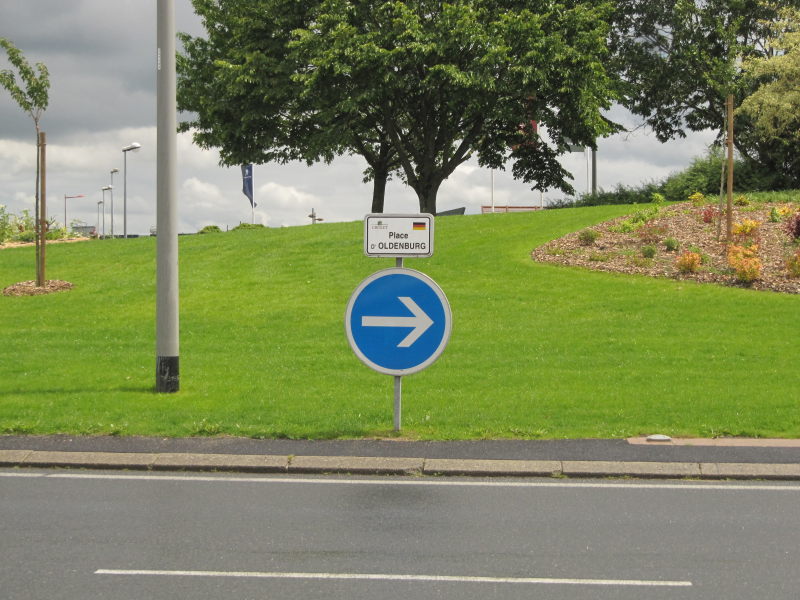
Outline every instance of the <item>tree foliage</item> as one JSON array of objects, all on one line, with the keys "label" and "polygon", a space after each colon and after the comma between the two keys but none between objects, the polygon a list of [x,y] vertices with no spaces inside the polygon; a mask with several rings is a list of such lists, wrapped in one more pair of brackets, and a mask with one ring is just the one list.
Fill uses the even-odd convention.
[{"label": "tree foliage", "polygon": [[773,52],[767,55],[752,58],[744,63],[743,67],[746,75],[758,84],[758,88],[742,102],[740,112],[749,116],[762,137],[774,139],[800,139],[800,9],[785,6],[779,13],[780,19],[774,23],[770,23],[772,33],[768,41],[769,47]]},{"label": "tree foliage", "polygon": [[[758,0],[665,0],[661,2],[646,0],[617,0],[611,43],[617,72],[621,75],[621,93],[625,103],[634,113],[642,116],[661,141],[685,136],[687,130],[697,131],[709,128],[718,131],[721,139],[725,130],[725,97],[732,93],[738,106],[759,84],[744,73],[741,66],[753,60],[773,58],[776,49],[768,41],[779,19],[778,6]],[[776,175],[774,185],[792,185],[796,173],[785,159],[800,152],[800,144],[795,142],[779,145],[767,142],[757,134],[752,120],[746,113],[739,113],[736,120],[734,141],[737,149],[745,159],[759,164]],[[782,5],[800,7],[799,0],[785,0]]]},{"label": "tree foliage", "polygon": [[219,149],[221,164],[230,166],[243,164],[303,160],[310,164],[322,160],[328,162],[338,154],[349,152],[361,154],[369,164],[364,180],[375,179],[373,207],[382,212],[385,183],[392,169],[395,156],[383,132],[351,122],[347,128],[340,123],[324,122],[312,100],[301,97],[301,85],[292,77],[303,67],[289,50],[292,32],[307,26],[317,2],[306,0],[193,0],[194,8],[203,21],[207,37],[180,36],[185,53],[178,55],[178,105],[181,110],[192,112],[192,117],[181,124],[180,130],[193,132],[194,141],[201,147]]},{"label": "tree foliage", "polygon": [[[295,0],[261,0],[255,3],[232,0],[193,0],[194,9],[202,19],[207,37],[196,37],[180,34],[184,52],[177,57],[178,84],[177,97],[179,110],[192,112],[191,119],[180,124],[181,131],[192,130],[195,143],[204,148],[219,149],[221,163],[228,166],[275,161],[282,162],[303,157],[307,149],[297,143],[308,141],[306,136],[293,137],[301,132],[292,130],[298,120],[292,115],[301,109],[297,106],[297,87],[290,78],[295,68],[285,53],[291,30],[304,25],[309,3]],[[313,161],[315,152],[307,151]]]},{"label": "tree foliage", "polygon": [[[456,168],[474,154],[482,165],[502,168],[507,159],[514,162],[514,175],[541,189],[556,187],[569,191],[568,176],[556,159],[566,149],[566,137],[589,145],[613,128],[599,113],[610,104],[610,80],[604,69],[607,6],[584,3],[522,2],[351,2],[344,0],[324,0],[312,27],[300,32],[293,48],[308,66],[297,78],[304,86],[304,95],[319,99],[329,119],[360,119],[364,111],[372,115],[398,154],[405,181],[416,191],[421,211],[435,212],[438,187]],[[519,127],[533,120],[546,126],[554,143],[552,147]]]},{"label": "tree foliage", "polygon": [[[482,165],[500,168],[510,159],[514,175],[540,189],[555,187],[570,192],[569,175],[556,160],[566,149],[567,140],[594,146],[596,139],[615,130],[601,113],[613,100],[613,82],[606,70],[609,5],[571,0],[497,1],[488,0],[414,1],[336,0],[303,1],[271,0],[192,0],[208,31],[208,38],[183,37],[184,53],[179,59],[179,107],[196,115],[183,125],[201,146],[219,148],[223,164],[301,159],[311,162],[349,151],[364,156],[371,167],[366,176],[384,180],[394,170],[416,191],[421,211],[435,212],[438,187],[458,166],[474,155]],[[546,126],[552,145],[533,133],[531,121]]]},{"label": "tree foliage", "polygon": [[749,136],[753,144],[762,150],[761,155],[774,171],[783,175],[779,183],[783,187],[800,187],[800,84],[800,10],[796,7],[785,6],[780,11],[778,20],[768,23],[771,34],[768,40],[769,53],[745,61],[743,65],[745,76],[753,92],[743,100],[739,112],[740,119],[751,124]]},{"label": "tree foliage", "polygon": [[35,67],[31,67],[20,50],[10,41],[4,38],[0,38],[0,45],[6,52],[8,60],[18,73],[24,89],[17,82],[17,77],[13,70],[7,69],[0,70],[0,85],[7,90],[15,101],[33,120],[38,133],[41,116],[48,106],[49,74],[46,66],[42,63],[36,63]]}]

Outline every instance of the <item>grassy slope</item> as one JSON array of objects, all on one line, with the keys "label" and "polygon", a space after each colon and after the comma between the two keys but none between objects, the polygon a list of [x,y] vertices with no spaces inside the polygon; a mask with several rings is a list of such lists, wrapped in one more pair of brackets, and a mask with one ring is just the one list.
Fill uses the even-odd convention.
[{"label": "grassy slope", "polygon": [[[404,380],[404,434],[424,438],[517,437],[618,437],[637,434],[800,436],[799,373],[795,359],[799,297],[577,270],[533,263],[528,256],[532,247],[563,234],[629,211],[631,207],[599,207],[528,214],[472,216],[437,220],[435,257],[405,262],[433,277],[449,296],[455,325],[449,346],[437,364]],[[51,432],[174,435],[216,434],[306,437],[348,437],[391,433],[392,379],[367,369],[352,354],[343,331],[343,310],[352,291],[365,276],[394,262],[363,257],[361,222],[181,238],[181,393],[154,395],[154,239],[114,240],[48,247],[49,277],[72,281],[77,287],[71,292],[31,298],[0,298],[0,432]],[[31,248],[0,251],[0,286],[31,278],[33,261]]]}]

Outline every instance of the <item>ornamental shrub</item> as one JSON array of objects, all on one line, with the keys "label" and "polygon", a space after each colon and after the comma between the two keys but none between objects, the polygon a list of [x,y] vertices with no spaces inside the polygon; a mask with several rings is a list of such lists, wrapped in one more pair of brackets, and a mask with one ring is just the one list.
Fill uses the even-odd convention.
[{"label": "ornamental shrub", "polygon": [[786,260],[786,266],[790,277],[796,278],[800,277],[800,250],[798,250]]},{"label": "ornamental shrub", "polygon": [[637,234],[641,241],[647,244],[651,244],[656,243],[665,236],[668,230],[665,226],[646,223],[639,228]]},{"label": "ornamental shrub", "polygon": [[738,281],[744,283],[750,283],[760,278],[761,276],[762,264],[760,258],[745,258],[736,263],[734,267],[735,276]]},{"label": "ornamental shrub", "polygon": [[664,240],[664,246],[667,251],[674,252],[678,250],[680,244],[677,239],[673,237],[669,237]]},{"label": "ornamental shrub", "polygon": [[680,255],[676,260],[676,266],[681,273],[695,273],[699,271],[702,261],[701,255],[695,252],[687,251]]},{"label": "ornamental shrub", "polygon": [[735,279],[743,283],[750,283],[760,278],[762,267],[761,261],[757,256],[758,245],[745,246],[733,245],[733,244],[728,247],[727,257],[728,263],[734,270]]},{"label": "ornamental shrub", "polygon": [[592,229],[588,228],[581,231],[578,235],[579,242],[583,245],[588,246],[593,244],[599,237],[599,233]]},{"label": "ornamental shrub", "polygon": [[688,196],[688,200],[692,202],[693,205],[697,207],[702,206],[706,204],[706,196],[700,192],[696,191]]},{"label": "ornamental shrub", "polygon": [[662,208],[657,204],[653,204],[655,205],[643,206],[635,210],[631,218],[636,222],[646,223],[659,217]]},{"label": "ornamental shrub", "polygon": [[800,241],[800,212],[798,212],[788,218],[785,226],[785,230],[792,240],[793,241]]},{"label": "ornamental shrub", "polygon": [[708,205],[700,210],[700,214],[701,218],[704,223],[712,223],[718,214],[718,210],[716,206],[712,205]]},{"label": "ornamental shrub", "polygon": [[625,219],[618,224],[613,226],[609,227],[609,230],[616,233],[631,233],[637,230],[643,224],[639,223],[635,223],[630,219]]},{"label": "ornamental shrub", "polygon": [[732,227],[732,233],[743,245],[750,245],[756,243],[758,238],[758,230],[761,224],[760,222],[750,219],[744,219],[742,222],[734,224]]},{"label": "ornamental shrub", "polygon": [[729,264],[745,258],[752,258],[757,256],[758,246],[754,245],[746,246],[732,244],[728,246],[727,255]]},{"label": "ornamental shrub", "polygon": [[641,250],[642,256],[645,258],[651,259],[656,256],[657,250],[654,245],[644,245]]},{"label": "ornamental shrub", "polygon": [[752,235],[758,228],[761,224],[761,222],[750,219],[744,219],[741,223],[737,223],[733,225],[733,233],[737,235],[748,236]]}]

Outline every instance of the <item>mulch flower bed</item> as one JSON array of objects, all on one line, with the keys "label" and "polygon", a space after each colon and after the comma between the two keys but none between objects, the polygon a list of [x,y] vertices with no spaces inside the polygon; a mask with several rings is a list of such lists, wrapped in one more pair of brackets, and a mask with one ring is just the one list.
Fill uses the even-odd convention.
[{"label": "mulch flower bed", "polygon": [[73,284],[69,282],[60,280],[46,280],[43,287],[36,286],[36,281],[32,280],[17,283],[3,289],[3,295],[8,296],[28,296],[41,295],[68,290],[73,288]]},{"label": "mulch flower bed", "polygon": [[[633,231],[625,232],[625,222],[631,220],[628,215],[588,228],[596,233],[576,232],[548,243],[535,249],[531,255],[535,261],[590,268],[589,269],[695,281],[787,293],[800,293],[800,278],[790,276],[785,260],[800,250],[786,232],[786,215],[798,212],[797,204],[784,205],[764,203],[745,206],[735,206],[732,212],[734,225],[747,219],[758,222],[755,232],[747,238],[739,236],[738,243],[757,245],[757,256],[761,263],[760,277],[748,283],[738,281],[733,268],[728,264],[724,216],[722,226],[722,242],[717,236],[717,212],[712,205],[694,206],[690,203],[680,203],[659,209],[657,216]],[[702,265],[696,273],[681,273],[676,264],[678,257],[688,251],[695,252],[702,257]],[[771,222],[769,217],[780,210],[784,217],[778,222]],[[666,242],[668,238],[673,246],[677,241],[677,250],[668,250]],[[705,222],[711,213],[716,213],[710,222]]]}]

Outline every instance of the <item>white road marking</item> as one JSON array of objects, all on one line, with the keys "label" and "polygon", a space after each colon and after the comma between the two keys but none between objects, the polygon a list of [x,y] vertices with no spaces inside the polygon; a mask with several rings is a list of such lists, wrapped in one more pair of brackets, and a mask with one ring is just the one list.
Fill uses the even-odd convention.
[{"label": "white road marking", "polygon": [[725,484],[715,484],[690,482],[680,483],[650,483],[605,481],[591,482],[567,481],[511,481],[417,478],[395,479],[384,478],[364,479],[355,479],[326,476],[318,478],[296,477],[289,475],[279,477],[235,476],[124,474],[98,473],[55,472],[34,473],[14,471],[12,472],[0,472],[0,477],[14,478],[18,477],[25,478],[128,481],[208,482],[213,483],[349,485],[416,486],[527,488],[570,488],[644,490],[737,491],[779,491],[800,492],[800,484],[779,484],[771,485],[736,482]]},{"label": "white road marking", "polygon": [[283,579],[340,580],[435,582],[470,583],[515,584],[587,585],[592,586],[629,586],[652,587],[692,587],[692,581],[627,580],[621,579],[581,579],[559,578],[508,577],[433,575],[413,574],[345,573],[283,572],[249,572],[227,571],[133,570],[97,569],[94,574],[101,575],[149,576],[191,577],[242,578]]}]

